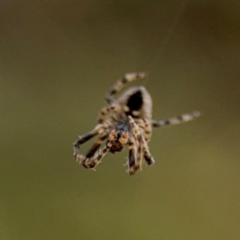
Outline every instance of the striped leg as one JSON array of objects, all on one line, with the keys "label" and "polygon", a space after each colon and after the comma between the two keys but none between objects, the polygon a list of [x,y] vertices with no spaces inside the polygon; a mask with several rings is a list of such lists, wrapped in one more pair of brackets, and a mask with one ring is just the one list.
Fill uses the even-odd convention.
[{"label": "striped leg", "polygon": [[152,125],[151,120],[149,120],[138,118],[139,119],[134,119],[135,122],[138,126],[143,132],[144,138],[147,142],[150,140],[152,131]]},{"label": "striped leg", "polygon": [[142,134],[139,129],[139,126],[135,123],[134,119],[130,116],[129,117],[129,122],[131,126],[134,138],[134,143],[131,147],[136,150],[134,150],[136,156],[136,160],[134,165],[129,168],[129,172],[130,174],[134,174],[135,172],[141,168],[143,152],[144,150],[144,144],[143,146],[144,139]]},{"label": "striped leg", "polygon": [[[149,148],[147,144],[147,140],[149,140],[151,132],[151,127],[150,127],[148,122],[145,120],[144,121],[145,126],[144,127],[146,131],[144,138],[142,135],[139,131],[138,126],[135,122],[131,116],[129,116],[129,121],[131,126],[133,130],[133,133],[136,139],[138,139],[138,152],[140,155],[141,152],[141,159],[139,155],[139,157],[137,162],[136,160],[135,167],[136,169],[140,168],[142,159],[142,153],[144,157],[144,158],[148,165],[153,165],[155,162],[149,150]],[[140,146],[141,145],[143,146]]]},{"label": "striped leg", "polygon": [[79,136],[78,140],[74,143],[74,147],[73,149],[74,153],[74,157],[76,158],[80,151],[80,145],[84,144],[86,142],[98,134],[101,125],[100,124],[96,126],[93,130],[86,134],[82,136]]},{"label": "striped leg", "polygon": [[95,141],[95,142],[88,152],[87,152],[86,156],[78,154],[76,161],[80,164],[85,164],[83,163],[87,160],[86,159],[93,157],[94,155],[100,147],[102,143],[107,137],[108,135],[106,134],[101,136]]},{"label": "striped leg", "polygon": [[149,166],[154,164],[155,162],[155,161],[151,154],[149,150],[149,148],[147,144],[147,143],[143,137],[143,155],[146,162]]},{"label": "striped leg", "polygon": [[131,176],[132,175],[135,173],[135,167],[136,155],[136,151],[135,144],[133,139],[130,139],[129,143],[128,144],[129,149],[128,164],[128,172]]},{"label": "striped leg", "polygon": [[86,156],[86,158],[90,158],[94,156],[94,155],[100,147],[105,139],[107,139],[108,135],[109,134],[105,134],[101,136],[100,136],[93,145],[87,153]]},{"label": "striped leg", "polygon": [[[93,130],[86,134],[82,136],[79,136],[78,140],[74,143],[73,153],[74,157],[75,158],[77,162],[82,162],[85,157],[82,155],[80,155],[80,145],[84,144],[86,142],[97,135],[105,131],[107,127],[108,126],[106,126],[102,124],[98,124]],[[89,154],[91,154],[90,152]],[[93,152],[93,149],[92,150]],[[96,150],[97,152],[97,149]]]},{"label": "striped leg", "polygon": [[98,119],[98,123],[102,123],[105,119],[108,114],[109,114],[110,110],[111,110],[109,106],[106,106],[102,108],[99,114]]},{"label": "striped leg", "polygon": [[[100,163],[102,159],[107,153],[111,148],[118,134],[119,133],[115,130],[112,130],[109,135],[109,138],[106,144],[106,145],[95,158],[86,158],[83,163],[82,163],[85,168],[94,168]],[[121,137],[119,139],[120,142],[124,143],[128,141],[128,135],[127,133],[123,133]]]},{"label": "striped leg", "polygon": [[96,158],[92,159],[89,158],[87,159],[82,163],[85,168],[92,168],[92,169],[96,167],[101,161],[102,159],[110,149],[112,146],[112,142],[110,141],[108,141],[106,145],[101,151]]},{"label": "striped leg", "polygon": [[135,174],[141,167],[142,162],[143,150],[143,139],[142,135],[139,135],[137,140],[137,144],[136,145],[135,139],[130,140],[128,144],[129,148],[128,166],[128,173],[131,175]]},{"label": "striped leg", "polygon": [[[103,107],[100,112],[98,118],[98,123],[103,123],[105,120],[107,115],[108,117],[110,113],[110,119],[115,121],[118,119],[115,119],[115,115],[114,114],[117,114],[121,111],[121,106],[119,104],[115,103],[114,103],[107,106]],[[115,113],[113,114],[111,113]]]},{"label": "striped leg", "polygon": [[151,137],[152,129],[151,121],[145,119],[143,120],[144,122],[144,138],[146,141],[147,142],[149,141]]},{"label": "striped leg", "polygon": [[136,72],[132,73],[128,73],[126,74],[116,82],[116,83],[108,92],[106,96],[106,102],[110,104],[114,102],[114,100],[113,96],[122,89],[125,84],[132,81],[139,79],[141,79],[147,76],[148,75],[144,72]]},{"label": "striped leg", "polygon": [[195,111],[189,114],[183,114],[179,116],[170,118],[165,120],[155,121],[157,120],[152,120],[152,127],[166,127],[176,125],[190,121],[200,116],[201,114],[201,112],[197,111]]}]

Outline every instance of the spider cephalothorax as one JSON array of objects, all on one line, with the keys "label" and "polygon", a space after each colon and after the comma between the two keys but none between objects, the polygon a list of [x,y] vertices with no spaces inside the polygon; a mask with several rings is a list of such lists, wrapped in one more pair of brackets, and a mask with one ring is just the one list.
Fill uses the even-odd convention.
[{"label": "spider cephalothorax", "polygon": [[[143,157],[148,165],[152,165],[155,161],[149,151],[148,144],[151,137],[152,127],[162,127],[174,125],[192,120],[201,114],[197,111],[190,114],[185,114],[165,120],[157,121],[152,119],[152,99],[146,88],[142,86],[129,88],[118,99],[114,99],[114,95],[121,90],[126,83],[146,77],[146,73],[141,72],[139,73],[129,73],[117,81],[115,85],[110,89],[106,96],[107,106],[103,107],[99,114],[98,123],[92,131],[78,138],[74,145],[74,156],[76,160],[86,168],[94,169],[100,162],[107,152],[115,153],[121,151],[124,146],[128,146],[129,151],[128,160],[128,170],[129,174],[133,174],[140,169]],[[80,154],[80,145],[98,135],[97,139],[86,155]],[[105,147],[99,151],[101,144],[106,140]]]}]

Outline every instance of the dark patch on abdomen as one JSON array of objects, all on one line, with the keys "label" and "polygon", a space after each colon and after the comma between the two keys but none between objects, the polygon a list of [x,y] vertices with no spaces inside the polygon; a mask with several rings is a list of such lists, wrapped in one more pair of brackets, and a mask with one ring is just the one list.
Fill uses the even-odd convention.
[{"label": "dark patch on abdomen", "polygon": [[142,93],[140,90],[136,92],[130,96],[128,100],[127,105],[131,113],[131,111],[136,111],[140,110],[143,104]]}]

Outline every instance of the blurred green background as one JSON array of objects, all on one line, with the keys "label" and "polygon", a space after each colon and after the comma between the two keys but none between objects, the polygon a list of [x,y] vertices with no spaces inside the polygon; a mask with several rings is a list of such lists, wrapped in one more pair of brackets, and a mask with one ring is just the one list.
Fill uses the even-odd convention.
[{"label": "blurred green background", "polygon": [[[65,239],[119,239],[216,240],[240,240],[240,163],[239,158],[240,108],[240,15],[239,0],[225,0],[162,1],[156,0],[142,1],[98,0],[67,1],[14,0],[1,2],[0,9],[0,164],[0,240]],[[150,168],[144,164],[143,171],[132,177],[128,176],[123,165],[126,161],[127,150],[115,155],[108,154],[95,172],[85,170],[74,162],[72,155],[72,144],[79,134],[85,133],[95,126],[98,111],[104,104],[105,93],[124,73],[132,71],[149,71],[149,78],[135,83],[146,86],[153,97],[154,105],[153,115],[155,119],[162,119],[197,109],[205,112],[202,117],[190,123],[167,129],[155,129],[150,145],[156,164]],[[83,147],[84,153],[91,143]]]}]

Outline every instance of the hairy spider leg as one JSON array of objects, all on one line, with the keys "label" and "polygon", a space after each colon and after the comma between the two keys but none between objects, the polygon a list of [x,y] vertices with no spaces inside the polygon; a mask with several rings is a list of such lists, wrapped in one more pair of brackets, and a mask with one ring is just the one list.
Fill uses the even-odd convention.
[{"label": "hairy spider leg", "polygon": [[135,144],[131,147],[135,149],[136,155],[136,159],[135,164],[130,167],[132,168],[129,168],[129,172],[130,174],[134,174],[139,168],[141,168],[143,152],[143,137],[141,132],[140,131],[138,126],[135,122],[133,118],[129,115],[128,118],[129,118],[129,122],[131,126],[133,133],[134,139]]},{"label": "hairy spider leg", "polygon": [[108,104],[110,104],[114,102],[115,100],[113,96],[117,93],[123,88],[126,83],[137,80],[138,79],[146,78],[147,74],[146,72],[134,72],[132,73],[128,73],[123,76],[123,77],[118,80],[117,81],[114,86],[110,88],[110,89],[106,95],[106,98],[105,98]]},{"label": "hairy spider leg", "polygon": [[152,126],[150,121],[145,119],[143,119],[144,123],[144,138],[147,143],[149,140],[150,140],[152,132]]},{"label": "hairy spider leg", "polygon": [[143,152],[143,136],[140,134],[138,137],[137,141],[138,143],[137,145],[133,143],[134,144],[129,145],[129,167],[128,171],[130,175],[132,175],[136,173],[139,169],[141,169],[142,160]]},{"label": "hairy spider leg", "polygon": [[103,123],[105,121],[107,116],[111,113],[113,113],[110,116],[110,120],[116,121],[114,114],[118,115],[117,114],[121,111],[121,106],[120,108],[119,104],[113,103],[109,105],[102,108],[99,114],[98,119],[98,123]]},{"label": "hairy spider leg", "polygon": [[149,140],[150,140],[152,132],[152,128],[151,121],[149,120],[143,119],[139,119],[141,120],[140,127],[143,129],[144,133],[144,138],[147,143]]},{"label": "hairy spider leg", "polygon": [[[143,151],[143,156],[148,165],[152,165],[155,162],[149,150],[147,143],[147,141],[143,138],[141,133],[139,133],[138,126],[135,122],[131,116],[129,116],[129,121],[133,129],[134,134],[138,140],[138,143],[140,140],[140,144],[143,145],[142,150],[139,149],[138,151],[141,151],[141,154]],[[135,165],[136,171],[141,165],[141,159],[139,159],[138,162],[137,161]],[[147,124],[147,121],[144,121],[144,124]],[[148,138],[150,135],[149,134],[148,132]],[[140,135],[140,138],[137,136]]]},{"label": "hairy spider leg", "polygon": [[133,138],[134,137],[130,137],[128,144],[129,151],[128,160],[128,172],[131,176],[132,175],[135,173],[135,169],[136,155],[137,154],[136,151],[135,142]]},{"label": "hairy spider leg", "polygon": [[106,106],[102,108],[99,113],[98,119],[98,123],[102,123],[105,119],[107,115],[108,115],[111,110],[109,106]]},{"label": "hairy spider leg", "polygon": [[149,150],[149,149],[148,145],[145,139],[143,137],[143,153],[144,151],[143,155],[146,162],[149,166],[154,164],[155,162],[155,161]]},{"label": "hairy spider leg", "polygon": [[193,111],[195,112],[180,115],[175,117],[170,118],[165,120],[161,120],[157,121],[158,120],[152,120],[152,127],[167,127],[180,124],[183,123],[191,121],[196,118],[200,116],[201,114],[201,112],[197,111]]},{"label": "hairy spider leg", "polygon": [[85,168],[94,168],[100,163],[102,159],[110,149],[112,147],[112,143],[111,141],[107,141],[106,145],[105,146],[100,152],[94,159],[87,158],[82,164]]},{"label": "hairy spider leg", "polygon": [[[80,145],[84,144],[86,142],[97,135],[105,131],[106,131],[107,126],[103,124],[98,124],[93,130],[88,133],[84,134],[86,135],[79,136],[78,140],[74,143],[73,152],[75,153],[73,154],[77,162],[82,162],[84,158],[84,156],[82,155],[80,155]],[[90,151],[89,154],[91,154]],[[96,146],[95,147],[96,149]],[[97,152],[97,149],[96,150]]]},{"label": "hairy spider leg", "polygon": [[148,142],[150,140],[152,132],[152,127],[151,120],[141,119],[142,118],[138,118],[134,119],[135,123],[139,126],[138,127],[142,129],[145,141]]},{"label": "hairy spider leg", "polygon": [[90,158],[94,156],[94,155],[100,147],[101,146],[105,139],[107,139],[108,135],[108,133],[105,133],[105,134],[97,138],[97,139],[89,150],[86,155],[86,158]]},{"label": "hairy spider leg", "polygon": [[[111,148],[113,146],[114,142],[118,136],[118,133],[120,133],[116,130],[114,129],[110,132],[108,140],[105,146],[96,157],[92,159],[90,158],[84,159],[86,160],[82,163],[85,168],[94,168],[100,163],[102,159],[107,153]],[[121,144],[124,145],[128,142],[128,133],[126,132],[124,132],[120,135],[122,136],[118,139]]]}]

